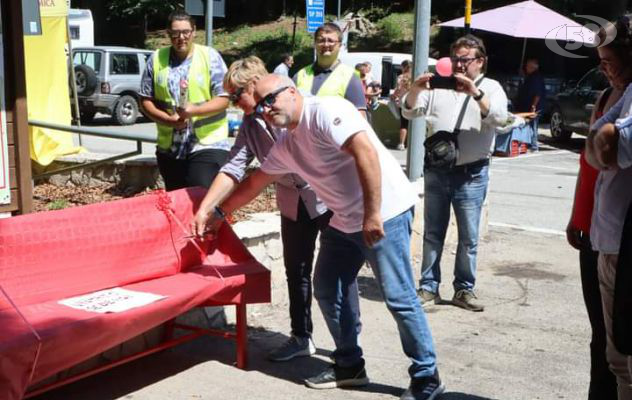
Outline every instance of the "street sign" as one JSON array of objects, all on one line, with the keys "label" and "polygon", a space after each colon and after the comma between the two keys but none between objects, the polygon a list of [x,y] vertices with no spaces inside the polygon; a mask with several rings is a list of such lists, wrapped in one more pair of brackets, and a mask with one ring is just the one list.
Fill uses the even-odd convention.
[{"label": "street sign", "polygon": [[324,22],[324,18],[325,14],[324,10],[325,0],[306,0],[307,32],[311,33],[315,32],[319,26],[321,26]]},{"label": "street sign", "polygon": [[[205,15],[205,6],[206,0],[185,0],[185,10],[188,14],[192,15],[201,16]],[[213,0],[213,17],[225,17],[225,0]]]},{"label": "street sign", "polygon": [[22,0],[22,9],[23,29],[24,35],[42,35],[41,19],[40,10],[40,5],[38,0]]}]

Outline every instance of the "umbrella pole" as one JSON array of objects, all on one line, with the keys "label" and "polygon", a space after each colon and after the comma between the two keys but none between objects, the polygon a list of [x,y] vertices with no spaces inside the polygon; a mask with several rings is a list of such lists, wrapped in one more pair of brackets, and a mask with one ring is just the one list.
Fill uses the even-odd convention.
[{"label": "umbrella pole", "polygon": [[527,38],[524,38],[522,52],[521,60],[519,68],[519,71],[522,71],[523,66],[526,53]]}]

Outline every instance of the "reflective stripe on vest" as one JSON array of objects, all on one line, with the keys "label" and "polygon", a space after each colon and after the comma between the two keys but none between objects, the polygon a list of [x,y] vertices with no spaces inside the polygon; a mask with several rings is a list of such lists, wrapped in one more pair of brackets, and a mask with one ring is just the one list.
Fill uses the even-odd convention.
[{"label": "reflective stripe on vest", "polygon": [[[210,61],[208,56],[209,48],[195,44],[193,50],[192,58],[187,78],[188,84],[187,98],[190,103],[201,104],[213,98],[210,88],[211,84],[209,71],[210,67]],[[153,55],[154,91],[155,105],[171,114],[175,112],[176,102],[172,97],[168,87],[170,47],[157,50]],[[226,110],[213,114],[192,117],[193,130],[200,144],[210,144],[228,138],[228,123]],[[157,123],[158,136],[157,141],[158,147],[165,150],[169,149],[172,143],[173,135],[173,127]]]},{"label": "reflective stripe on vest", "polygon": [[[325,80],[316,94],[318,96],[338,96],[344,98],[348,85],[354,74],[354,69],[344,64],[339,63]],[[313,65],[310,65],[298,71],[297,78],[297,87],[303,91],[311,93],[314,77],[314,72]]]}]

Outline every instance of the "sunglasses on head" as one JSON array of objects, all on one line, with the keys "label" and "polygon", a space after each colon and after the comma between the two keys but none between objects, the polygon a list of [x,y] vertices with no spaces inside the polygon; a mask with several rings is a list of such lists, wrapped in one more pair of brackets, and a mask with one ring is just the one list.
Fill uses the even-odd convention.
[{"label": "sunglasses on head", "polygon": [[260,114],[264,113],[265,108],[269,108],[275,104],[278,95],[291,86],[283,86],[268,94],[257,103],[256,106],[255,111]]},{"label": "sunglasses on head", "polygon": [[240,99],[245,89],[245,87],[240,87],[236,89],[234,93],[230,94],[229,95],[229,101],[232,103],[237,103]]}]

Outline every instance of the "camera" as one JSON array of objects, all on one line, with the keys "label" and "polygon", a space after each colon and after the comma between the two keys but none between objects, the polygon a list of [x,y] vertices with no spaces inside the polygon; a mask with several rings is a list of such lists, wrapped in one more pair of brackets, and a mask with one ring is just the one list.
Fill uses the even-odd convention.
[{"label": "camera", "polygon": [[429,79],[429,84],[431,89],[448,89],[455,90],[457,81],[454,76],[446,77],[436,75]]}]

